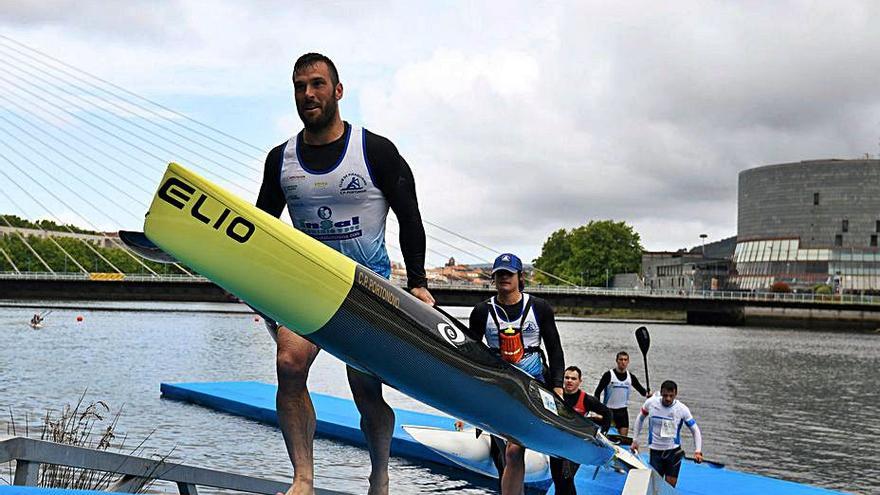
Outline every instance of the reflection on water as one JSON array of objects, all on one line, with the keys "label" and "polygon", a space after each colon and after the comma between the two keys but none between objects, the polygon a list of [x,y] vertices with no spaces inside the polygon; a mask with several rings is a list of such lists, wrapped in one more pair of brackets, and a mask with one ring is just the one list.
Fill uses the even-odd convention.
[{"label": "reflection on water", "polygon": [[[93,305],[77,309],[57,309],[48,317],[44,330],[31,330],[27,325],[33,309],[0,307],[0,411],[40,416],[48,409],[75,402],[86,388],[89,400],[103,399],[116,408],[125,405],[119,428],[137,441],[153,433],[147,444],[160,455],[175,450],[176,461],[286,481],[292,472],[277,429],[191,405],[160,399],[159,382],[238,380],[274,381],[274,343],[249,313],[188,313],[172,311],[193,305],[130,304],[131,308],[170,309],[164,312],[103,311]],[[681,400],[688,404],[703,428],[705,455],[740,470],[859,493],[875,493],[880,485],[880,471],[873,446],[880,433],[877,383],[880,376],[880,335],[859,333],[834,333],[649,324],[652,342],[648,360],[652,388],[657,388],[664,378],[679,382]],[[579,365],[585,372],[585,386],[590,392],[603,372],[612,367],[618,349],[631,352],[631,370],[644,379],[644,365],[632,332],[637,325],[622,323],[559,322],[567,363]],[[320,438],[315,444],[316,470],[319,486],[355,493],[365,492],[370,460],[363,450]],[[451,469],[425,466],[401,459],[392,459],[391,478],[394,494],[439,493],[493,493],[491,484],[479,484]],[[314,391],[350,397],[342,364],[322,352],[311,373],[310,386]],[[386,394],[393,406],[430,411],[427,407],[390,389]],[[634,398],[629,407],[633,415],[639,404]],[[686,435],[685,448],[692,451],[692,440]]]}]

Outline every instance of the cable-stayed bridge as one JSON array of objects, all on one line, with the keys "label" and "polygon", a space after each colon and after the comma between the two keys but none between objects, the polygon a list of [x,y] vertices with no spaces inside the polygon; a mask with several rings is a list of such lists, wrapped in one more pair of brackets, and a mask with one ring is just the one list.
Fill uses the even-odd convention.
[{"label": "cable-stayed bridge", "polygon": [[[14,227],[6,215],[13,214],[25,219],[47,219],[73,234],[72,224],[99,234],[123,229],[139,230],[151,198],[168,162],[175,161],[253,202],[261,184],[264,157],[268,151],[113,83],[0,34],[0,178],[5,184],[0,193],[0,227]],[[426,219],[429,264],[443,264],[453,256],[470,264],[491,262],[499,251]],[[98,270],[88,266],[60,243],[54,246],[77,272],[95,271],[122,273],[126,271],[103,253],[85,242],[81,243],[98,261]],[[392,258],[402,259],[398,243],[393,240],[400,236],[395,221],[389,222],[387,244]],[[136,263],[140,272],[161,276],[154,266],[127,253],[130,263]],[[28,245],[31,254],[50,274],[57,268]],[[119,240],[108,234],[106,243],[120,247]],[[19,272],[19,267],[6,264],[5,269]],[[184,267],[175,267],[175,273],[189,273]],[[0,263],[10,258],[0,253]]]},{"label": "cable-stayed bridge", "polygon": [[[114,232],[120,229],[139,230],[156,186],[168,162],[174,160],[253,202],[261,184],[264,156],[269,151],[51,56],[0,34],[0,195],[0,228],[25,251],[29,266],[16,265],[13,254],[0,247],[0,298],[34,297],[81,298],[93,297],[151,299],[166,297],[213,301],[226,295],[183,266],[159,265],[142,260],[123,248]],[[840,297],[712,292],[605,291],[580,287],[547,273],[559,286],[529,288],[558,305],[577,306],[678,309],[692,313],[729,314],[747,306],[832,309],[868,312],[880,311],[880,302],[870,297]],[[425,218],[429,264],[438,265],[453,257],[471,264],[488,263],[501,251]],[[440,303],[470,305],[489,296],[489,287],[437,286],[431,288]],[[392,258],[401,259],[396,222],[390,221],[387,242]]]}]

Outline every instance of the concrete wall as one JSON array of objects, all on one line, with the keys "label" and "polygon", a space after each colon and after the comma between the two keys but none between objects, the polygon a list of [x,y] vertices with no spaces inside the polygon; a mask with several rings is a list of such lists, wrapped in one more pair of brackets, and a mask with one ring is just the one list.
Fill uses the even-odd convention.
[{"label": "concrete wall", "polygon": [[[834,246],[836,235],[843,235],[843,247],[869,247],[870,235],[877,234],[876,223],[880,218],[880,160],[816,160],[765,166],[743,171],[739,175],[738,204],[738,243],[756,239],[800,238],[801,248],[829,248]],[[848,232],[843,232],[842,222],[848,219]],[[819,205],[814,205],[814,193],[819,193]]]}]

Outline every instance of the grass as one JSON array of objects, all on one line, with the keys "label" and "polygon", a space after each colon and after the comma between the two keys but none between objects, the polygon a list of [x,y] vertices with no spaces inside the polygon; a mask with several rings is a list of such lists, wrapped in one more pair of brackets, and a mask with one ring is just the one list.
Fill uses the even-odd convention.
[{"label": "grass", "polygon": [[571,316],[593,318],[651,320],[686,321],[686,312],[682,311],[668,310],[635,309],[623,308],[601,308],[579,307],[563,307],[555,307],[555,314],[563,316]]},{"label": "grass", "polygon": [[[39,430],[39,440],[108,452],[112,447],[118,453],[125,455],[141,456],[145,449],[145,443],[152,433],[129,452],[124,452],[127,436],[123,434],[117,444],[117,428],[122,408],[114,413],[106,402],[99,400],[85,405],[85,391],[74,406],[67,404],[59,411],[47,410],[43,417]],[[105,490],[123,478],[117,474],[67,466],[44,464],[40,467],[37,486],[44,487],[91,490]],[[7,435],[30,437],[31,431],[27,415],[25,415],[22,432],[11,409],[9,413],[10,422],[7,426]],[[148,473],[147,477],[135,487],[128,488],[128,492],[137,493],[145,491],[153,481],[149,477],[156,473]],[[12,464],[10,461],[8,484],[13,476]],[[163,462],[171,453],[161,458]]]}]

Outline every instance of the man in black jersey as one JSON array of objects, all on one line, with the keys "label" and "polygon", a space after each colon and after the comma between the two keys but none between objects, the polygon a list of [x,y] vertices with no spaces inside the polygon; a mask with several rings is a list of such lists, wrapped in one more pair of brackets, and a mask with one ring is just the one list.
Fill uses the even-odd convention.
[{"label": "man in black jersey", "polygon": [[624,436],[628,435],[629,422],[627,405],[631,390],[634,387],[641,395],[646,397],[651,393],[641,385],[636,376],[627,371],[629,356],[627,352],[621,351],[616,354],[616,368],[607,371],[602,375],[595,391],[596,398],[602,397],[602,401],[612,412],[612,422],[617,429],[620,435]]},{"label": "man in black jersey", "polygon": [[[497,292],[496,296],[479,304],[472,310],[469,321],[468,335],[475,340],[483,340],[504,359],[528,374],[552,387],[559,396],[563,395],[564,356],[555,322],[553,310],[546,301],[523,292],[524,285],[522,261],[510,252],[496,257],[492,273]],[[524,488],[525,465],[524,461],[525,447],[508,441],[505,453],[505,460],[501,481],[502,495],[520,495]],[[550,370],[545,369],[545,361],[541,343],[546,347]]]},{"label": "man in black jersey", "polygon": [[[597,399],[579,388],[582,383],[582,371],[576,366],[570,366],[564,371],[563,396],[564,402],[578,413],[587,417],[597,423],[604,433],[610,428],[611,418],[611,411]],[[574,478],[580,465],[569,460],[550,456],[550,468],[556,495],[576,495]]]},{"label": "man in black jersey", "polygon": [[[412,173],[407,163],[388,139],[342,121],[337,104],[344,94],[334,63],[322,54],[309,53],[296,60],[293,73],[295,104],[305,129],[286,142],[271,150],[267,157],[257,207],[277,217],[287,205],[294,226],[384,276],[390,276],[390,264],[384,242],[385,216],[389,208],[394,211],[400,226],[400,244],[407,270],[408,287],[413,295],[428,304],[435,303],[427,287],[424,267],[425,251],[425,233],[419,212]],[[276,362],[279,386],[276,401],[277,413],[288,452],[294,468],[294,478],[287,495],[314,494],[313,440],[316,418],[306,384],[309,369],[319,351],[318,347],[291,331],[281,331],[268,320],[267,325],[278,343]],[[382,385],[378,379],[347,367],[347,375],[354,400],[361,415],[361,429],[365,436],[371,458],[370,495],[388,495],[388,462],[395,415],[382,397]]]}]

